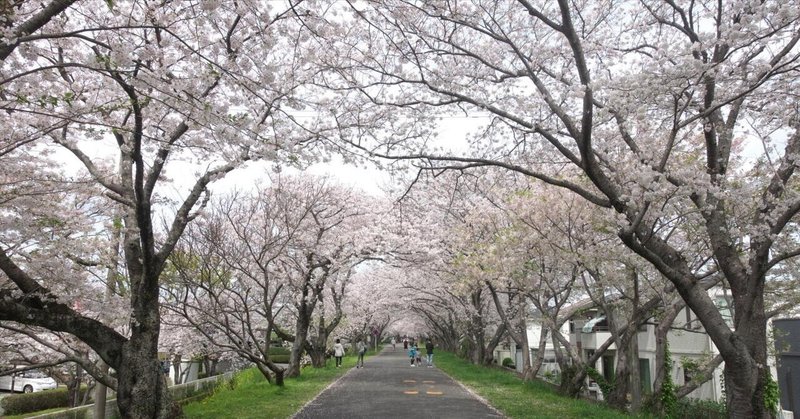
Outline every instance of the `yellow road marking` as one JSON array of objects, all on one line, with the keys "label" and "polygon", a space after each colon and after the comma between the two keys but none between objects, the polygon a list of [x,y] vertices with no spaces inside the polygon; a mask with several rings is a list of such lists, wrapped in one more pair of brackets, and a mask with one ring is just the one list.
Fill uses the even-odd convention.
[{"label": "yellow road marking", "polygon": [[416,380],[405,380],[402,382],[407,383],[416,383]]},{"label": "yellow road marking", "polygon": [[423,381],[424,384],[435,384],[435,381]]},{"label": "yellow road marking", "polygon": [[431,395],[441,395],[444,393],[440,391],[426,391],[426,394]]},{"label": "yellow road marking", "polygon": [[405,391],[402,393],[409,395],[415,395],[419,393],[418,391],[414,390],[408,390],[410,391]]}]

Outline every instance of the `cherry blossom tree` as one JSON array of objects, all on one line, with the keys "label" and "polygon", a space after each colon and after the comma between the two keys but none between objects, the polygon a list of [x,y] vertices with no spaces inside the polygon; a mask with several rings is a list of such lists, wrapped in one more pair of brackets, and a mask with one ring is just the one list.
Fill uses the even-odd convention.
[{"label": "cherry blossom tree", "polygon": [[[311,72],[304,45],[311,37],[301,35],[311,28],[301,20],[308,13],[289,1],[282,10],[261,2],[200,2],[160,4],[137,1],[99,1],[5,2],[1,8],[6,29],[0,50],[0,105],[4,130],[0,151],[8,189],[30,184],[37,195],[4,194],[3,214],[13,211],[27,222],[4,230],[7,239],[0,245],[0,268],[3,284],[0,296],[0,319],[72,334],[93,349],[117,374],[117,402],[123,417],[145,418],[174,416],[178,411],[172,404],[157,359],[160,323],[159,294],[161,275],[184,229],[206,202],[208,186],[249,159],[268,159],[278,164],[307,162],[320,156],[313,145],[328,125],[316,118],[299,118],[294,112],[305,108],[301,87]],[[120,330],[71,305],[70,282],[85,279],[70,269],[81,264],[66,257],[76,243],[97,224],[71,222],[88,218],[69,214],[118,206],[123,233],[122,268],[128,281],[127,326]],[[64,171],[77,171],[89,177],[84,185],[94,197],[95,208],[77,207],[66,213],[41,203],[63,199],[63,193],[52,188],[47,176]],[[58,238],[43,235],[55,227],[74,229]],[[36,218],[59,222],[58,226],[33,225]],[[170,191],[171,176],[178,182]],[[44,215],[38,208],[55,210]],[[94,249],[112,248],[106,243]]]},{"label": "cherry blossom tree", "polygon": [[[475,148],[469,152],[444,154],[422,142],[369,142],[364,135],[353,137],[353,146],[372,155],[393,159],[412,159],[434,170],[491,166],[507,169],[572,191],[599,209],[617,213],[616,235],[628,247],[653,265],[675,288],[702,323],[725,359],[727,403],[732,416],[765,417],[764,391],[771,380],[767,370],[765,287],[771,272],[800,253],[791,234],[799,205],[794,191],[796,155],[800,142],[798,109],[793,98],[797,78],[799,9],[793,2],[566,2],[486,2],[477,0],[465,2],[414,2],[348,3],[353,17],[346,22],[350,37],[332,40],[319,62],[336,70],[322,84],[349,91],[347,100],[392,109],[399,119],[413,120],[418,115],[451,115],[456,112],[486,116],[489,125],[474,137]],[[720,271],[733,296],[734,325],[730,328],[709,296],[702,281],[709,271]],[[691,240],[676,240],[664,233],[674,221],[669,205],[698,220]],[[698,266],[684,256],[685,244],[707,242],[706,264]]]},{"label": "cherry blossom tree", "polygon": [[278,269],[285,279],[291,303],[287,314],[294,319],[294,327],[291,332],[277,323],[271,313],[266,313],[280,338],[293,342],[290,358],[289,374],[293,376],[300,373],[300,358],[303,351],[309,353],[316,366],[323,366],[329,337],[342,319],[342,302],[355,268],[364,262],[381,258],[386,243],[381,234],[381,217],[382,205],[351,189],[340,187],[327,180],[312,178],[300,179],[284,179],[283,187],[278,190],[291,195],[297,204],[294,217],[300,225],[297,236],[293,237],[284,257],[278,261]]},{"label": "cherry blossom tree", "polygon": [[[202,219],[186,234],[180,251],[173,254],[172,265],[176,270],[177,283],[167,288],[172,296],[167,306],[182,317],[184,324],[194,328],[216,347],[236,354],[255,364],[270,381],[273,375],[277,384],[282,386],[284,374],[296,375],[300,373],[300,361],[303,353],[309,353],[315,367],[324,366],[329,337],[341,322],[348,285],[358,265],[377,256],[382,250],[379,204],[327,179],[308,176],[273,175],[269,186],[259,190],[252,196],[236,193],[215,201]],[[294,342],[288,370],[270,360],[268,342],[273,332],[283,339]]]},{"label": "cherry blossom tree", "polygon": [[[343,318],[340,326],[336,331],[336,335],[349,338],[351,342],[377,332],[374,338],[379,340],[388,333],[404,333],[391,327],[402,322],[406,314],[405,310],[406,300],[403,296],[402,285],[409,272],[405,269],[392,266],[382,261],[378,263],[371,263],[366,265],[356,273],[347,288],[347,297],[343,302]],[[392,256],[384,255],[385,259]]]},{"label": "cherry blossom tree", "polygon": [[473,177],[448,176],[446,181],[440,183],[421,178],[417,179],[419,187],[404,196],[401,211],[409,215],[408,223],[414,226],[405,234],[416,239],[412,244],[417,247],[417,252],[409,252],[405,260],[410,265],[414,265],[406,285],[408,307],[423,315],[431,331],[441,340],[449,344],[453,341],[454,335],[458,335],[459,347],[473,362],[487,364],[493,361],[493,351],[507,334],[507,326],[497,314],[490,290],[486,282],[487,273],[473,255],[484,250],[475,248],[491,238],[489,229],[481,229],[476,220],[483,209],[483,198],[471,189]]}]

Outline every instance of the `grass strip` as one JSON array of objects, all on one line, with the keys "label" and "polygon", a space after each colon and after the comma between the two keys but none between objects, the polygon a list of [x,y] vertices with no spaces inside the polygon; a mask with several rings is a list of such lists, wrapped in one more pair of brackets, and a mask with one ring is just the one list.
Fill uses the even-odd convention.
[{"label": "grass strip", "polygon": [[2,419],[20,419],[29,418],[32,416],[36,416],[49,413],[53,413],[65,410],[64,406],[59,408],[53,408],[39,411],[16,415],[8,415],[2,416]]},{"label": "grass strip", "polygon": [[593,402],[565,397],[559,394],[548,384],[538,381],[525,383],[512,372],[493,367],[477,366],[446,352],[436,352],[435,363],[437,367],[478,394],[509,418],[610,418],[629,418],[634,417]]},{"label": "grass strip", "polygon": [[243,371],[235,377],[233,385],[223,386],[216,390],[213,395],[203,400],[187,404],[183,410],[186,419],[199,418],[234,418],[238,419],[255,418],[287,418],[294,414],[309,401],[315,397],[333,381],[355,366],[357,356],[348,356],[343,358],[342,368],[335,368],[333,359],[329,360],[328,365],[324,368],[307,367],[302,370],[300,378],[286,378],[284,387],[269,384],[257,369],[251,368]]}]

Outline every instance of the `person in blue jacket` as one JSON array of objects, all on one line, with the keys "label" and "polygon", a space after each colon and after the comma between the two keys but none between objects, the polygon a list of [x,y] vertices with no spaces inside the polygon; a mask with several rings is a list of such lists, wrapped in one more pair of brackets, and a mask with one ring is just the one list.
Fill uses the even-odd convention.
[{"label": "person in blue jacket", "polygon": [[415,344],[412,344],[410,349],[409,350],[408,355],[409,353],[411,367],[415,367],[415,360],[417,356],[417,348]]}]

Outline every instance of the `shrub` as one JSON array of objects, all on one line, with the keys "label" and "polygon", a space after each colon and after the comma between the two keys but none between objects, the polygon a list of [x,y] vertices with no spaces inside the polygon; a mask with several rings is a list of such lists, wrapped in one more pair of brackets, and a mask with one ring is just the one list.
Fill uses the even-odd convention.
[{"label": "shrub", "polygon": [[606,397],[614,391],[616,387],[615,379],[616,377],[614,375],[610,381],[605,378],[599,371],[593,368],[589,367],[586,370],[588,376],[597,383],[601,390],[604,396]]},{"label": "shrub", "polygon": [[[60,388],[33,393],[21,394],[14,394],[3,398],[0,402],[6,415],[17,415],[49,409],[69,406],[68,390],[62,387]],[[81,388],[81,399],[86,391],[86,390],[85,386]]]},{"label": "shrub", "polygon": [[515,366],[514,361],[509,357],[507,357],[502,360],[502,366],[508,368],[515,368]]},{"label": "shrub", "polygon": [[728,417],[726,407],[724,403],[708,400],[686,399],[679,399],[677,403],[677,411],[680,412],[680,417],[688,419],[723,419]]},{"label": "shrub", "polygon": [[554,371],[545,371],[543,375],[543,379],[548,382],[553,383],[560,383],[560,375],[558,372]]}]

